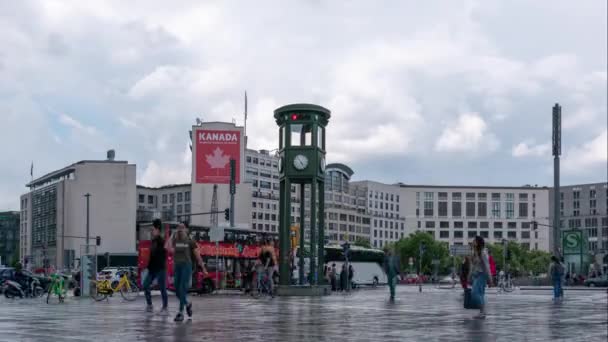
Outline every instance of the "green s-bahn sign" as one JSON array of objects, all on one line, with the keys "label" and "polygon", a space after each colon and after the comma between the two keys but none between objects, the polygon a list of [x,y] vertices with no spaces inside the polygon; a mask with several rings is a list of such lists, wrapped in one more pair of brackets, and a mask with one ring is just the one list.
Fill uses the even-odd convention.
[{"label": "green s-bahn sign", "polygon": [[580,230],[569,230],[563,232],[562,239],[563,253],[564,255],[571,254],[581,254],[583,251],[583,232]]}]

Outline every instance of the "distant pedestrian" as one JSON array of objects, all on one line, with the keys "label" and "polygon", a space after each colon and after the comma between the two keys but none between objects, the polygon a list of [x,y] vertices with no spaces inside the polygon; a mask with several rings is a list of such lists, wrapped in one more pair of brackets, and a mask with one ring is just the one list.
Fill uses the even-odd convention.
[{"label": "distant pedestrian", "polygon": [[143,285],[147,305],[146,310],[148,312],[153,312],[153,308],[150,288],[153,281],[156,279],[161,293],[162,301],[162,307],[160,313],[164,315],[168,315],[168,300],[166,284],[166,267],[167,253],[164,240],[161,235],[161,229],[162,225],[161,220],[157,219],[153,221],[151,248],[150,249],[150,256],[147,268],[147,273]]},{"label": "distant pedestrian", "polygon": [[330,275],[330,279],[332,291],[337,291],[337,272],[336,265],[334,262],[331,267]]},{"label": "distant pedestrian", "polygon": [[496,275],[497,277],[496,268],[496,264],[494,259],[491,254],[491,252],[490,250],[486,248],[487,256],[488,254],[488,259],[490,270],[490,274],[492,278],[492,279],[495,283],[497,280]]},{"label": "distant pedestrian", "polygon": [[550,274],[554,290],[554,295],[553,300],[556,301],[563,299],[562,279],[565,273],[565,269],[563,265],[556,256],[551,256],[551,264],[549,270],[549,274]]},{"label": "distant pedestrian", "polygon": [[[199,252],[196,244],[188,235],[186,226],[180,223],[177,230],[166,243],[165,247],[169,252],[173,253],[174,265],[174,285],[176,293],[180,301],[179,311],[174,320],[174,321],[179,322],[184,320],[183,312],[185,308],[189,317],[192,317],[192,304],[187,301],[187,295],[189,284],[192,278],[192,265],[195,261],[202,269],[204,274],[208,274]],[[193,256],[196,260],[192,260]]]},{"label": "distant pedestrian", "polygon": [[384,269],[387,275],[387,281],[389,286],[390,296],[390,300],[394,302],[395,296],[395,290],[397,279],[397,277],[400,272],[400,268],[399,261],[398,257],[394,256],[392,249],[389,248],[385,250]]},{"label": "distant pedestrian", "polygon": [[348,279],[347,276],[347,271],[346,264],[342,264],[342,266],[340,276],[340,291],[345,291],[346,289]]},{"label": "distant pedestrian", "polygon": [[480,313],[475,318],[485,319],[486,315],[485,308],[485,288],[487,283],[489,283],[491,287],[493,282],[490,276],[490,268],[487,253],[485,253],[485,240],[480,236],[476,236],[473,242],[473,253],[471,274],[473,279],[472,286],[472,297],[480,309]]},{"label": "distant pedestrian", "polygon": [[348,273],[348,285],[351,289],[352,288],[353,282],[354,273],[354,269],[352,265],[353,264],[349,264]]}]

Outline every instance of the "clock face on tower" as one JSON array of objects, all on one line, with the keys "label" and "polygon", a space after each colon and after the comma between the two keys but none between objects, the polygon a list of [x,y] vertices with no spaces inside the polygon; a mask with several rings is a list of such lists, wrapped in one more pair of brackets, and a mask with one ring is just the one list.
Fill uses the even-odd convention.
[{"label": "clock face on tower", "polygon": [[279,173],[283,173],[284,164],[284,160],[283,157],[280,157],[279,161],[278,168]]},{"label": "clock face on tower", "polygon": [[300,154],[300,155],[295,156],[293,164],[296,169],[301,171],[302,170],[306,169],[306,168],[308,165],[308,160],[306,156]]},{"label": "clock face on tower", "polygon": [[326,166],[325,161],[325,157],[321,157],[320,164],[319,163],[320,170],[321,172],[325,172]]}]

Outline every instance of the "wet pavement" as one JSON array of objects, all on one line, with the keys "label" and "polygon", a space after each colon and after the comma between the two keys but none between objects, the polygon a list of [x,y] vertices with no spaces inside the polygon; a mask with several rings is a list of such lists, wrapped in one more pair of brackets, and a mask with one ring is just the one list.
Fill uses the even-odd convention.
[{"label": "wet pavement", "polygon": [[[171,317],[164,317],[156,313],[148,314],[143,311],[145,302],[142,294],[135,302],[125,302],[119,297],[98,303],[86,298],[70,298],[63,304],[47,304],[43,299],[9,300],[4,297],[0,298],[0,341],[249,341],[480,341],[608,341],[608,297],[605,290],[567,292],[564,304],[554,304],[551,300],[551,291],[517,291],[505,294],[498,294],[490,289],[488,295],[488,315],[485,320],[473,319],[478,311],[462,309],[462,292],[458,289],[441,289],[425,287],[420,294],[417,287],[398,287],[397,301],[393,304],[387,301],[388,290],[383,288],[372,290],[361,289],[348,295],[340,294],[322,298],[254,298],[235,295],[193,297],[194,315],[193,320],[180,323],[173,322],[177,300],[170,296]],[[160,305],[160,296],[155,296],[156,312]]]}]

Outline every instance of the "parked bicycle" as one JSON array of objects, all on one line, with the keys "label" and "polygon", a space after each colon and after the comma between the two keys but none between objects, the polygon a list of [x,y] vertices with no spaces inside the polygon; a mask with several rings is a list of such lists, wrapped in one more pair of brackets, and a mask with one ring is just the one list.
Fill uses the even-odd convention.
[{"label": "parked bicycle", "polygon": [[51,283],[48,290],[47,298],[46,300],[48,305],[52,300],[53,298],[57,298],[59,303],[63,303],[65,298],[67,294],[67,290],[65,286],[65,280],[63,275],[57,274],[51,274]]},{"label": "parked bicycle", "polygon": [[97,301],[101,301],[105,299],[109,296],[112,297],[114,293],[119,292],[123,298],[128,301],[134,301],[139,294],[139,289],[134,281],[130,270],[125,268],[118,271],[121,273],[119,282],[113,285],[111,279],[106,279],[93,281],[95,285],[91,290],[91,296]]}]

